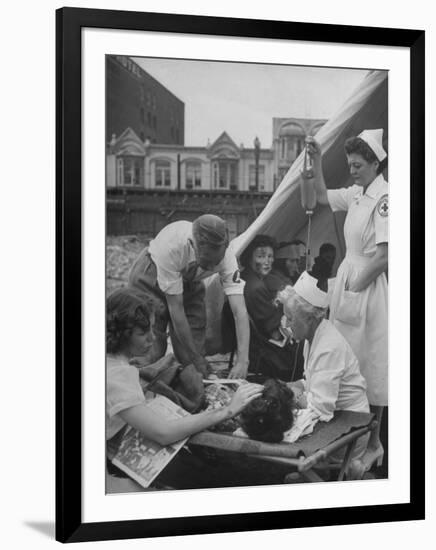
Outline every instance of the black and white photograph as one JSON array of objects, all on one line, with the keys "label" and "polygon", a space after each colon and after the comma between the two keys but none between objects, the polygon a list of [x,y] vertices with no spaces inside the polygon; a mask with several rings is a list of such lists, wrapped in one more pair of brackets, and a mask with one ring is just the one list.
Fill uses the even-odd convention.
[{"label": "black and white photograph", "polygon": [[122,53],[105,55],[105,103],[106,287],[106,494],[315,483],[372,483],[389,479],[389,271],[389,71],[362,66],[340,67],[134,56]]},{"label": "black and white photograph", "polygon": [[418,329],[420,286],[416,284],[423,252],[423,154],[423,31],[119,11],[66,8],[57,11],[57,254],[57,329],[56,478],[56,540],[67,542],[237,532],[398,521],[423,518],[423,401],[418,388],[424,384],[422,336]]},{"label": "black and white photograph", "polygon": [[436,534],[434,481],[436,348],[434,335],[436,202],[434,161],[436,21],[429,2],[422,0],[394,9],[391,3],[369,0],[358,4],[341,0],[301,2],[227,0],[91,1],[33,3],[27,0],[3,7],[2,110],[2,371],[3,439],[7,452],[2,452],[2,548],[48,550],[61,543],[103,543],[108,550],[143,548],[166,550],[288,548],[347,550],[428,548]]}]

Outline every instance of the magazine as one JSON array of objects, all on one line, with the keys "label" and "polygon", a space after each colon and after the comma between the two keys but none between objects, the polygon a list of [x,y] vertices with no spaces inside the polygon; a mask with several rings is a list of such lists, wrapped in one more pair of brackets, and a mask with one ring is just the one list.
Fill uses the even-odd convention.
[{"label": "magazine", "polygon": [[[112,463],[146,489],[158,475],[176,455],[186,442],[188,438],[182,440],[164,447],[155,442],[148,439],[141,435],[139,431],[130,428],[124,436],[122,440],[118,451],[112,461]],[[189,413],[165,397],[158,394],[154,399],[147,403],[146,407],[163,417],[163,421],[179,418],[189,415]]]}]

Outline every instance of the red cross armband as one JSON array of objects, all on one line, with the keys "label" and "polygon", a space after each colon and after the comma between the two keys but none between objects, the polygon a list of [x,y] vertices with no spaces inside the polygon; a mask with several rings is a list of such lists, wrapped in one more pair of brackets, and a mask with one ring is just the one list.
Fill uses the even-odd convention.
[{"label": "red cross armband", "polygon": [[389,207],[388,200],[388,195],[383,195],[380,199],[377,205],[377,211],[380,216],[384,218],[388,216]]}]

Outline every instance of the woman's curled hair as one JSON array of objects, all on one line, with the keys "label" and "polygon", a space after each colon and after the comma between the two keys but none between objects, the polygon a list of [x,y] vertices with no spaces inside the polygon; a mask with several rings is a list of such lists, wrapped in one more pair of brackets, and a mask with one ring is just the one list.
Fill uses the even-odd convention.
[{"label": "woman's curled hair", "polygon": [[136,289],[128,288],[123,288],[115,291],[107,298],[106,307],[106,352],[112,354],[119,353],[129,340],[134,327],[138,327],[142,329],[147,333],[150,329],[150,324],[151,304],[145,295]]},{"label": "woman's curled hair", "polygon": [[253,253],[256,248],[267,247],[272,248],[274,252],[277,247],[277,242],[275,238],[268,235],[258,234],[260,235],[256,235],[247,247],[240,256],[240,264],[244,267],[248,267]]},{"label": "woman's curled hair", "polygon": [[292,427],[294,422],[293,410],[295,409],[294,393],[285,383],[279,380],[270,378],[265,381],[263,395],[253,400],[242,412],[240,416],[242,427],[249,437],[256,440],[273,443],[277,443],[283,440],[284,433]]}]

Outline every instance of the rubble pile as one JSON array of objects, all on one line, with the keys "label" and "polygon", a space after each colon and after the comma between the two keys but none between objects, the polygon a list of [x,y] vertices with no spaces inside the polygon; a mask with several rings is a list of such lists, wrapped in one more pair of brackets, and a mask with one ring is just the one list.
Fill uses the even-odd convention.
[{"label": "rubble pile", "polygon": [[132,235],[134,236],[108,236],[106,242],[106,289],[108,294],[116,289],[124,286],[127,282],[129,271],[134,261],[143,248],[148,245],[150,239],[140,236]]}]

